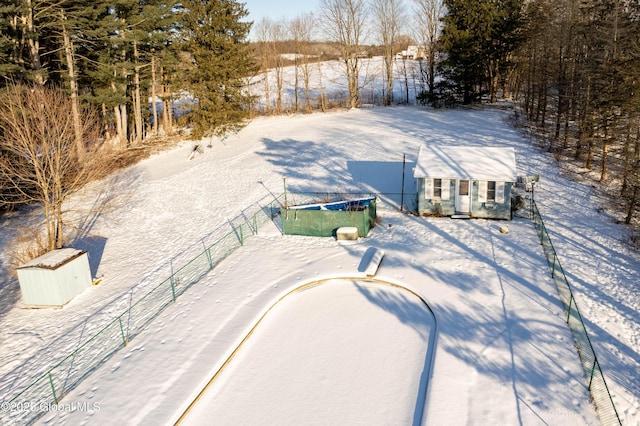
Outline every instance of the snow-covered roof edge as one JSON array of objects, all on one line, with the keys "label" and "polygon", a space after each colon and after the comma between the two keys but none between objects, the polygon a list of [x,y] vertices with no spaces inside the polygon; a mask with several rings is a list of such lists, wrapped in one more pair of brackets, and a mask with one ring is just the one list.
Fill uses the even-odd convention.
[{"label": "snow-covered roof edge", "polygon": [[87,252],[87,251],[73,248],[63,248],[61,249],[53,250],[46,253],[45,254],[34,259],[17,268],[17,269],[34,268],[50,269],[54,270],[75,259]]},{"label": "snow-covered roof edge", "polygon": [[481,147],[437,145],[422,145],[419,151],[414,174],[415,178],[454,178],[515,182],[517,178],[515,151],[512,147]]}]

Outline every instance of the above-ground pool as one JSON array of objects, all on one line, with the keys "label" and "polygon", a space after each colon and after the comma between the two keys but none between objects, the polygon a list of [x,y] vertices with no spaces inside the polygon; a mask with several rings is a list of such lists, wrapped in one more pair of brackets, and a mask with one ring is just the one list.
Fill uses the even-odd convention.
[{"label": "above-ground pool", "polygon": [[332,279],[303,286],[292,292],[275,304],[253,329],[224,366],[212,379],[183,415],[182,424],[339,424],[420,424],[426,400],[426,389],[435,346],[435,318],[424,301],[407,289],[385,282],[344,279]]}]

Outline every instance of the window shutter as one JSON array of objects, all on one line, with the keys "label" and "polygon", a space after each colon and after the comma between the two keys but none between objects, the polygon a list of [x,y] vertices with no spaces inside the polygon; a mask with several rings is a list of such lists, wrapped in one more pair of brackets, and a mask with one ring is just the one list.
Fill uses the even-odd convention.
[{"label": "window shutter", "polygon": [[442,179],[441,184],[441,198],[444,202],[445,201],[450,199],[450,180],[448,179]]},{"label": "window shutter", "polygon": [[505,201],[505,183],[503,182],[496,182],[495,197],[496,204],[497,203],[504,203]]},{"label": "window shutter", "polygon": [[482,202],[480,203],[486,202],[487,198],[487,190],[488,188],[487,181],[479,181],[478,190],[478,202]]},{"label": "window shutter", "polygon": [[426,177],[424,182],[425,190],[425,199],[433,199],[433,179],[427,178]]}]

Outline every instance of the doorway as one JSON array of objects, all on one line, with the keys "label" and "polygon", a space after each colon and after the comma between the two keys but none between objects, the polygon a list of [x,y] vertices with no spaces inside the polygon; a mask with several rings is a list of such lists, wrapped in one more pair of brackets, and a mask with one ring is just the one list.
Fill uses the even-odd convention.
[{"label": "doorway", "polygon": [[457,182],[456,199],[455,204],[456,212],[460,213],[469,214],[470,212],[470,195],[471,189],[470,180],[463,179],[465,180],[458,180]]}]

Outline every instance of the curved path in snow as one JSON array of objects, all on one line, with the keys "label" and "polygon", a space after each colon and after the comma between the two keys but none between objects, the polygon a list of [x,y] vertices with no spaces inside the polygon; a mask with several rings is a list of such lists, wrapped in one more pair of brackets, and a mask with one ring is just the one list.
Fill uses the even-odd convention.
[{"label": "curved path in snow", "polygon": [[203,424],[215,420],[216,424],[384,424],[421,424],[427,396],[427,389],[435,352],[437,332],[436,319],[426,302],[412,291],[397,284],[374,279],[341,278],[314,281],[301,286],[283,296],[266,311],[178,419],[176,424]]}]

